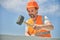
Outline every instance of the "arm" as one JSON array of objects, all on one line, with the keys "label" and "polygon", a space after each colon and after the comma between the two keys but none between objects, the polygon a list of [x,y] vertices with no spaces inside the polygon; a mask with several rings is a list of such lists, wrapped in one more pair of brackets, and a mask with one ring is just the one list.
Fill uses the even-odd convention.
[{"label": "arm", "polygon": [[29,36],[28,32],[27,34],[28,29],[29,28],[25,27],[25,36]]},{"label": "arm", "polygon": [[[44,29],[49,31],[54,29],[53,25],[51,23],[48,19],[47,16],[44,16],[44,21],[43,19],[44,24],[40,25],[34,25],[34,29],[39,30],[40,29]],[[37,28],[37,26],[38,26],[38,27]]]},{"label": "arm", "polygon": [[54,29],[54,27],[50,21],[49,21],[47,16],[45,16],[44,19],[44,24],[45,26],[43,28],[49,31]]},{"label": "arm", "polygon": [[52,25],[38,25],[38,28],[35,24],[34,29],[37,30],[44,29],[50,31],[54,29],[54,26]]},{"label": "arm", "polygon": [[30,31],[31,27],[33,28],[32,29],[34,28],[32,26],[34,25],[30,25],[32,24],[28,22],[28,21],[24,22],[27,24],[25,28],[25,35],[28,36],[33,36],[35,35],[31,33],[35,31],[33,30],[31,30]]},{"label": "arm", "polygon": [[46,25],[43,27],[42,28],[47,30],[50,31],[54,29],[53,25]]}]

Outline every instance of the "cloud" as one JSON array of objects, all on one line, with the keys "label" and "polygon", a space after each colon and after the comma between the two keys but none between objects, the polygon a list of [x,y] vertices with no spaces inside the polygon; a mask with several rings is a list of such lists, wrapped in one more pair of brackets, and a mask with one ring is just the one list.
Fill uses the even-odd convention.
[{"label": "cloud", "polygon": [[[11,10],[20,11],[24,9],[27,2],[28,1],[30,0],[4,0],[6,1],[2,0],[1,2],[1,6],[9,10]],[[47,0],[35,0],[39,2],[40,3],[38,4],[43,3]]]},{"label": "cloud", "polygon": [[[40,8],[39,11],[42,15],[45,14],[50,13],[50,14],[53,13],[53,15],[55,11],[56,13],[58,9],[59,11],[59,5],[49,5],[49,6],[45,8],[44,6],[44,8]],[[44,14],[42,14],[42,13],[43,13]]]},{"label": "cloud", "polygon": [[37,0],[36,1],[40,3],[38,4],[42,4],[48,1],[46,0]]},{"label": "cloud", "polygon": [[58,10],[59,8],[59,6],[57,5],[50,5],[46,10],[46,12],[48,12],[52,13]]},{"label": "cloud", "polygon": [[[2,0],[2,2],[0,1],[2,7],[3,7],[8,10],[12,10],[17,12],[25,12],[25,10],[26,8],[25,9],[26,5],[26,3],[30,0],[4,0],[6,1]],[[35,0],[39,3],[37,4],[43,4],[45,5],[41,5],[38,7],[42,6],[41,7],[39,10],[39,14],[40,12],[41,14],[44,13],[52,13],[56,12],[59,8],[59,6],[57,5],[49,4],[51,3],[47,0]],[[45,3],[47,3],[48,1],[48,4],[44,4]],[[46,7],[44,6],[49,5]],[[24,10],[24,11],[23,11],[23,10]]]},{"label": "cloud", "polygon": [[23,10],[26,3],[25,1],[19,0],[5,0],[7,1],[2,1],[1,4],[1,6],[8,10],[20,11]]}]

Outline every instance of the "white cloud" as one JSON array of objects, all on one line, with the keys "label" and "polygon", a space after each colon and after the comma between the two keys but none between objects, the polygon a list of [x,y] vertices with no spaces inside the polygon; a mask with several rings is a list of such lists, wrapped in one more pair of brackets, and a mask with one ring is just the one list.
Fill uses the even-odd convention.
[{"label": "white cloud", "polygon": [[54,15],[54,11],[55,12],[59,9],[59,5],[49,5],[48,7],[44,8],[40,8],[39,10],[42,15],[44,14],[51,13],[49,14],[53,13]]},{"label": "white cloud", "polygon": [[46,0],[35,0],[39,2],[39,4],[42,4],[48,1]]},{"label": "white cloud", "polygon": [[[6,1],[2,0],[1,5],[3,7],[9,10],[13,10],[20,11],[18,10],[22,11],[19,9],[24,9],[27,2],[28,1],[30,0],[4,0]],[[35,0],[38,1],[40,3],[46,2],[46,0]]]},{"label": "white cloud", "polygon": [[[25,6],[26,6],[26,4],[29,0],[5,0],[5,1],[4,0],[1,2],[1,6],[9,10],[17,11],[17,12],[25,12],[23,10],[25,10],[26,9]],[[49,12],[49,13],[53,13],[59,9],[59,6],[58,5],[52,5],[52,4],[50,5],[48,4],[48,7],[45,7],[44,5],[41,5],[41,6],[44,6],[44,7],[40,8],[39,13],[48,13]],[[42,4],[48,1],[47,0],[36,0],[39,4]],[[46,5],[46,4],[45,4]]]},{"label": "white cloud", "polygon": [[54,12],[58,10],[59,8],[59,6],[57,5],[51,5],[48,9],[47,11],[50,12]]},{"label": "white cloud", "polygon": [[9,10],[20,11],[22,10],[20,9],[23,9],[26,3],[25,1],[19,0],[7,0],[2,2],[1,1],[1,6]]}]

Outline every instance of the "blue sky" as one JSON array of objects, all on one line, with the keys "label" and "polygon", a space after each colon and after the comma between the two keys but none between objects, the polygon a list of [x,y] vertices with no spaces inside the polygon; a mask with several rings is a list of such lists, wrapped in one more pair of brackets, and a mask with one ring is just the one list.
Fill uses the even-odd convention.
[{"label": "blue sky", "polygon": [[[0,34],[4,34],[13,35],[24,35],[25,29],[26,24],[25,26],[25,24],[19,25],[16,24],[17,19],[19,15],[23,15],[25,17],[25,21],[26,20],[29,18],[28,13],[26,9],[26,3],[30,0],[0,0]],[[38,13],[40,14],[38,15],[46,16],[44,15],[48,16],[49,20],[51,21],[54,26],[55,29],[51,31],[52,37],[60,37],[60,30],[59,32],[60,28],[60,8],[59,10],[60,4],[60,0],[35,0],[38,4],[40,8],[39,9]]]}]

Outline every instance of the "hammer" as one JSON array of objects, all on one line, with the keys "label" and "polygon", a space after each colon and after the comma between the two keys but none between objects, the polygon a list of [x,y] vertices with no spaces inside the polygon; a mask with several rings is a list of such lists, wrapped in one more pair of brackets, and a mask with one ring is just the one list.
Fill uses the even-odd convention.
[{"label": "hammer", "polygon": [[21,24],[24,23],[30,26],[35,26],[31,24],[30,24],[25,21],[24,20],[24,16],[20,15],[18,18],[16,23],[19,25],[23,25]]}]

